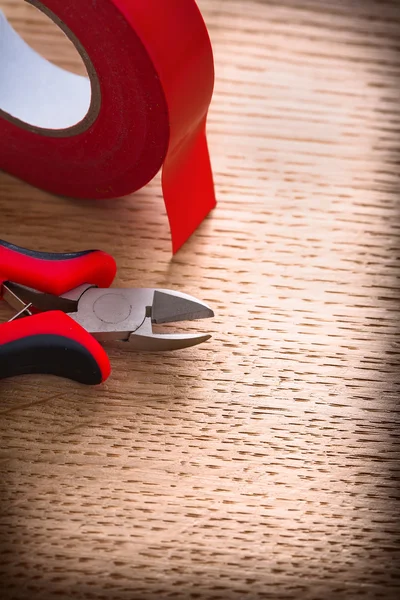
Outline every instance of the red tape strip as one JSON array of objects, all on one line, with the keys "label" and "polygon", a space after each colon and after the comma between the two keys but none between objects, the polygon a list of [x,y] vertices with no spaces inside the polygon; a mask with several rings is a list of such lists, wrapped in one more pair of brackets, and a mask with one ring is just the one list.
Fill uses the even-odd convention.
[{"label": "red tape strip", "polygon": [[206,121],[213,92],[214,72],[212,49],[205,24],[194,0],[104,0],[97,2],[85,0],[29,0],[36,6],[48,14],[81,49],[94,90],[91,110],[81,122],[71,128],[62,130],[45,130],[25,124],[0,111],[0,168],[36,187],[58,195],[82,199],[101,199],[127,196],[148,184],[163,166],[162,181],[164,198],[171,230],[173,253],[179,249],[216,205],[212,172],[206,136]]}]

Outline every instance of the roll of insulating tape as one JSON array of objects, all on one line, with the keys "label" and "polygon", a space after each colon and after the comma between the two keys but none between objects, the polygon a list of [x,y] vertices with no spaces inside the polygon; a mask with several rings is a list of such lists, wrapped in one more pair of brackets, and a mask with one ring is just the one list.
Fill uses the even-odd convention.
[{"label": "roll of insulating tape", "polygon": [[31,4],[45,13],[62,29],[78,50],[86,67],[88,78],[65,71],[44,59],[26,44],[4,17],[0,16],[0,168],[18,178],[56,195],[82,199],[105,199],[122,197],[141,189],[162,169],[162,188],[171,231],[173,250],[177,251],[214,207],[216,203],[206,133],[206,123],[214,85],[213,53],[205,23],[194,0],[28,0]]}]

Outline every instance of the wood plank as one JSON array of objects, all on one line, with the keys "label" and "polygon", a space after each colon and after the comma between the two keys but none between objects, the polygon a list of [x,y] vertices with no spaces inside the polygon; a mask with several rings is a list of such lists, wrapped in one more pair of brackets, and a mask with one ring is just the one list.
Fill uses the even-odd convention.
[{"label": "wood plank", "polygon": [[[131,198],[95,204],[56,198],[0,173],[0,237],[35,249],[59,251],[100,247],[114,255],[120,267],[115,285],[175,287],[201,297],[216,309],[215,320],[195,325],[214,334],[209,344],[181,353],[150,356],[110,347],[113,376],[101,389],[85,389],[70,382],[37,376],[0,382],[1,413],[0,488],[1,581],[3,598],[167,598],[207,600],[269,598],[396,599],[400,592],[399,543],[399,368],[400,210],[399,206],[400,116],[400,7],[397,1],[346,2],[310,0],[199,0],[214,45],[217,80],[208,129],[219,205],[175,258],[171,258],[168,226],[157,179]],[[82,73],[75,51],[44,18],[25,2],[3,0],[0,6],[29,43],[58,64]]]}]

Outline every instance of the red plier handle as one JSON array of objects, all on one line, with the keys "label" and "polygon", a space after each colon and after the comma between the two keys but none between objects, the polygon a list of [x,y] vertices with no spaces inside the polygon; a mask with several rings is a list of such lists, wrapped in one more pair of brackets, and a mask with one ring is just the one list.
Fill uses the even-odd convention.
[{"label": "red plier handle", "polygon": [[116,264],[114,259],[105,252],[98,250],[90,250],[74,253],[57,253],[39,252],[22,248],[13,244],[0,240],[0,285],[6,281],[11,281],[42,292],[57,295],[61,295],[85,283],[95,285],[99,287],[110,287],[115,277],[116,271]]},{"label": "red plier handle", "polygon": [[[0,324],[0,379],[23,374],[50,374],[90,385],[100,384],[107,379],[110,373],[110,365],[108,357],[103,348],[95,338],[66,314],[60,311],[50,311]],[[19,247],[4,241],[0,240],[0,298],[4,282],[11,282],[33,288],[41,292],[57,295],[61,295],[83,284],[89,284],[104,288],[109,287],[115,278],[116,270],[115,260],[105,252],[97,250],[63,254],[38,252]]]}]

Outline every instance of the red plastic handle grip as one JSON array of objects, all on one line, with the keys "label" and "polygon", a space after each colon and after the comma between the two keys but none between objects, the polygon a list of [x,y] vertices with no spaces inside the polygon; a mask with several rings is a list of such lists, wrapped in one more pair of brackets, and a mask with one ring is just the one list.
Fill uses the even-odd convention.
[{"label": "red plastic handle grip", "polygon": [[53,311],[20,319],[0,325],[0,379],[27,374],[41,374],[53,375],[73,380],[86,385],[96,385],[102,383],[109,377],[111,369],[108,357],[102,346],[84,329],[63,312]]},{"label": "red plastic handle grip", "polygon": [[62,254],[32,251],[0,240],[0,289],[3,282],[10,281],[33,288],[39,291],[56,295],[61,295],[74,288],[86,283],[102,287],[109,287],[113,281],[116,273],[116,264],[114,259],[105,252],[98,250],[90,250],[82,252]]}]

